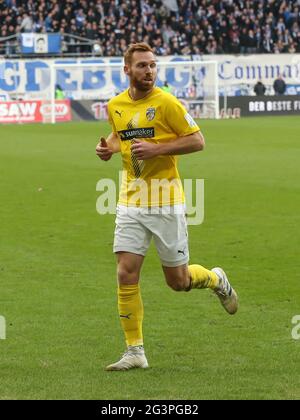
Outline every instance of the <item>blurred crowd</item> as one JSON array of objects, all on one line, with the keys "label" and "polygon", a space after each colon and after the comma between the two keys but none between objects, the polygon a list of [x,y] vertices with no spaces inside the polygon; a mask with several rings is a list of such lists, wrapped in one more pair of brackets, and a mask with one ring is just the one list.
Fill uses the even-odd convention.
[{"label": "blurred crowd", "polygon": [[[123,54],[129,43],[144,41],[150,44],[158,55],[222,54],[285,53],[300,53],[300,0],[287,1],[267,0],[156,0],[0,0],[0,39],[25,32],[48,33],[60,32],[63,37],[65,52],[76,53],[89,53],[93,43],[97,43],[97,53],[106,56],[119,56]],[[72,38],[65,35],[72,34]]]}]

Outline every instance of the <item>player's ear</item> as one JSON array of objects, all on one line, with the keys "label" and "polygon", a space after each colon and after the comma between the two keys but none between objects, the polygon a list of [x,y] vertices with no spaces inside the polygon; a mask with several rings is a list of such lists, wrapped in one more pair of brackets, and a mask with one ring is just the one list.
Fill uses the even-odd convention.
[{"label": "player's ear", "polygon": [[129,66],[127,65],[124,66],[124,71],[126,75],[129,75],[130,71]]}]

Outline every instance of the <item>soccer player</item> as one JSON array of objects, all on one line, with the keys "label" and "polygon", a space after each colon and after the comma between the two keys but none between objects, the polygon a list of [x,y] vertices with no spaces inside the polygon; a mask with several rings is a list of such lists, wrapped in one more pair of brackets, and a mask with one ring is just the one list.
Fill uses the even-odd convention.
[{"label": "soccer player", "polygon": [[[121,152],[123,163],[123,178],[117,210],[114,249],[117,259],[118,287],[118,305],[121,324],[126,338],[127,350],[119,361],[106,367],[108,371],[127,370],[133,368],[148,368],[148,363],[145,355],[142,330],[143,314],[143,306],[139,283],[141,268],[152,238],[158,252],[167,284],[175,291],[187,291],[208,288],[212,289],[219,298],[222,305],[229,314],[235,314],[238,308],[237,294],[231,286],[224,271],[217,267],[209,270],[200,265],[188,265],[189,259],[188,241],[183,190],[177,168],[177,155],[187,154],[203,150],[205,142],[198,125],[174,96],[156,87],[157,67],[156,57],[149,46],[144,43],[131,44],[124,56],[125,65],[124,70],[130,81],[130,88],[108,102],[108,111],[112,132],[105,141],[103,137],[96,148],[96,153],[103,161],[108,161],[114,153]],[[156,180],[163,191],[155,189]]]}]

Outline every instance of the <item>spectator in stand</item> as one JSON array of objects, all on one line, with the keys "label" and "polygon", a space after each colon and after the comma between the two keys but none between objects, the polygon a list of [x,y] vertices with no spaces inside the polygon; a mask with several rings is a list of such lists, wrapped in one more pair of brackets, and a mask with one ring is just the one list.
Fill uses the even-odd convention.
[{"label": "spectator in stand", "polygon": [[254,87],[254,91],[257,96],[264,96],[266,91],[266,88],[260,79],[255,85]]},{"label": "spectator in stand", "polygon": [[274,81],[273,86],[275,94],[276,95],[284,95],[286,90],[286,84],[284,80],[283,79],[282,75],[278,75],[280,76]]},{"label": "spectator in stand", "polygon": [[22,32],[26,32],[28,33],[32,32],[33,26],[33,21],[31,17],[30,17],[28,13],[24,13],[22,17],[21,27],[20,28]]},{"label": "spectator in stand", "polygon": [[296,48],[296,53],[300,53],[300,30],[297,35]]}]

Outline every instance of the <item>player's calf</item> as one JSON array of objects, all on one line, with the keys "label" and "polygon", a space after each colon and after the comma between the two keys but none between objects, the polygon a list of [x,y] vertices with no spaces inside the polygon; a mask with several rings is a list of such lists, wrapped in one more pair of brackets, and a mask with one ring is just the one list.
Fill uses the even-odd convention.
[{"label": "player's calf", "polygon": [[181,265],[183,266],[173,267],[163,267],[164,272],[167,285],[175,291],[186,291],[190,289],[190,278],[187,266],[185,265]]}]

